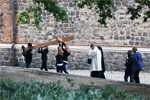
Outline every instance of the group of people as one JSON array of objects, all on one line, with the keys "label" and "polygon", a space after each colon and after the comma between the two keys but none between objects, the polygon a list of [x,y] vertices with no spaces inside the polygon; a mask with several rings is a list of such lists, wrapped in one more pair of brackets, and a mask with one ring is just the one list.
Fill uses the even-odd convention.
[{"label": "group of people", "polygon": [[[126,60],[125,66],[126,66],[124,78],[125,82],[128,82],[128,78],[130,75],[130,82],[133,82],[140,83],[139,74],[143,67],[142,62],[142,57],[140,53],[138,52],[136,47],[133,48],[127,52],[128,58]],[[98,46],[95,46],[93,43],[92,45],[91,43],[90,48],[88,55],[90,59],[87,60],[91,60],[87,62],[90,64],[91,64],[91,77],[96,77],[105,79],[105,75],[104,74],[105,70],[104,57],[102,47]],[[63,43],[59,43],[59,45],[57,49],[56,62],[55,67],[56,65],[56,72],[58,72],[62,73],[63,71],[67,74],[69,74],[67,70],[66,71],[66,66],[68,63],[68,57],[71,53],[71,51],[69,47],[68,47],[66,43],[62,42]],[[41,58],[42,62],[40,70],[41,68],[41,70],[45,69],[45,71],[48,71],[47,66],[47,61],[48,47],[45,46],[38,49],[38,53],[41,53]],[[30,43],[28,43],[28,49],[27,51],[23,51],[23,55],[25,58],[25,67],[28,68],[29,68],[32,61],[32,48],[31,50],[32,44]],[[21,48],[24,50],[24,47]]]},{"label": "group of people", "polygon": [[[63,71],[67,74],[69,74],[67,70],[66,71],[66,66],[68,63],[68,56],[70,55],[71,51],[67,45],[66,43],[62,42],[63,43],[59,43],[58,50],[58,54],[56,56],[56,62],[55,67],[56,65],[56,71],[62,73]],[[41,70],[45,69],[43,70],[48,71],[47,64],[47,55],[49,51],[47,46],[42,46],[44,47],[38,48],[38,53],[42,54],[41,55],[41,58],[42,62],[40,70],[41,68]],[[28,43],[28,48],[26,52],[24,49],[26,47],[22,46],[23,51],[22,53],[25,58],[25,68],[29,68],[31,64],[32,60],[32,48],[31,50],[32,44],[30,43]]]},{"label": "group of people", "polygon": [[128,82],[128,78],[130,75],[130,82],[140,83],[139,74],[143,67],[142,61],[142,57],[140,53],[138,51],[137,53],[137,48],[135,47],[133,47],[131,51],[130,49],[127,53],[128,57],[126,60],[125,66],[126,66],[124,78],[125,83],[126,82]]},{"label": "group of people", "polygon": [[[138,51],[137,53],[137,48],[135,47],[133,47],[131,51],[130,49],[127,53],[128,57],[126,60],[125,66],[126,66],[124,78],[125,83],[126,82],[128,82],[128,78],[130,75],[130,82],[140,83],[139,74],[143,67],[142,61],[142,57],[140,53]],[[91,60],[92,61],[87,61],[90,62],[91,66],[91,77],[105,78],[104,71],[105,73],[105,66],[104,62],[103,51],[101,47],[99,46],[95,46],[93,43],[92,45],[91,43],[90,48],[88,55]]]}]

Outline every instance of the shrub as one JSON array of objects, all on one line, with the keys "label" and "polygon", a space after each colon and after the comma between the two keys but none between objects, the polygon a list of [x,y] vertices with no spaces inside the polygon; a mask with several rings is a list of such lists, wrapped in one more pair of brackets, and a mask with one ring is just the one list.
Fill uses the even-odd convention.
[{"label": "shrub", "polygon": [[[28,83],[24,81],[22,82],[15,82],[9,79],[7,80],[0,79],[0,90],[1,88],[0,95],[0,100],[144,100],[141,96],[136,93],[131,97],[128,97],[128,95],[125,91],[124,89],[116,88],[112,88],[111,86],[107,85],[102,89],[91,89],[91,88],[84,85],[85,84],[79,84],[80,88],[75,90],[70,89],[65,89],[64,87],[60,85],[60,81],[56,82],[58,83],[52,83],[54,82],[49,83],[39,82],[33,79],[32,81]],[[72,87],[74,83],[72,79],[67,79],[71,86]]]}]

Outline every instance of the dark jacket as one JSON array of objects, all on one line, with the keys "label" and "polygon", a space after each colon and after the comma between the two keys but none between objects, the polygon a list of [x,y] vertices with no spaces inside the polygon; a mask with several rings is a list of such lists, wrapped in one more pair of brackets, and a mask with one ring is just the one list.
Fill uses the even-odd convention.
[{"label": "dark jacket", "polygon": [[63,56],[62,60],[63,59],[64,62],[65,60],[67,64],[68,61],[68,57],[70,54],[67,50],[63,48],[64,45],[65,47],[65,44],[62,44]]},{"label": "dark jacket", "polygon": [[43,50],[43,48],[39,48],[38,50],[39,51],[37,52],[42,54],[41,57],[42,60],[47,60],[47,58],[48,48],[47,48]]},{"label": "dark jacket", "polygon": [[105,67],[104,58],[102,47],[98,46],[97,46],[99,50],[100,50],[102,55],[101,58],[101,62],[102,64],[101,63],[102,67],[102,71],[105,71]]},{"label": "dark jacket", "polygon": [[25,57],[25,61],[27,62],[31,62],[32,60],[32,49],[28,49],[26,52],[23,52],[23,56]]},{"label": "dark jacket", "polygon": [[142,70],[143,66],[142,62],[143,60],[141,54],[138,52],[137,52],[133,55],[135,55],[137,60],[136,65],[136,69],[138,70]]},{"label": "dark jacket", "polygon": [[128,64],[130,59],[131,59],[129,55],[127,59],[126,57],[125,67],[126,66],[125,72],[127,73],[131,73],[131,68],[129,64]]},{"label": "dark jacket", "polygon": [[126,70],[125,71],[129,73],[132,72],[130,73],[134,73],[136,70],[136,62],[137,60],[135,55],[134,54],[130,56],[127,60],[125,64],[126,68]]},{"label": "dark jacket", "polygon": [[58,64],[62,64],[63,62],[63,58],[62,60],[63,56],[59,54],[57,54],[56,57],[56,67],[57,65]]}]

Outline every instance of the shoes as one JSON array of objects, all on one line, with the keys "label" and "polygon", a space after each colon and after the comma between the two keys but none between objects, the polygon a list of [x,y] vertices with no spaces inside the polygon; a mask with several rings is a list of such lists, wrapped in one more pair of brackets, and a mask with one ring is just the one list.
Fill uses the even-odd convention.
[{"label": "shoes", "polygon": [[47,67],[45,70],[46,71],[48,71]]}]

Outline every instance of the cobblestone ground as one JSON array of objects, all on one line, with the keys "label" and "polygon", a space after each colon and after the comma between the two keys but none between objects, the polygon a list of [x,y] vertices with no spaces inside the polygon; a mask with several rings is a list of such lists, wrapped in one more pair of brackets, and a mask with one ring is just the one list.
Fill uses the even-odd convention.
[{"label": "cobblestone ground", "polygon": [[[105,73],[106,79],[108,79],[118,81],[124,81],[124,72],[114,71],[106,71]],[[143,84],[149,84],[150,86],[150,73],[146,73],[140,72],[139,76],[140,78],[140,82]],[[90,71],[88,70],[68,70],[69,74],[77,75],[86,76],[90,76]],[[56,72],[56,70],[48,70],[51,72]],[[128,79],[129,81],[129,78]]]}]

